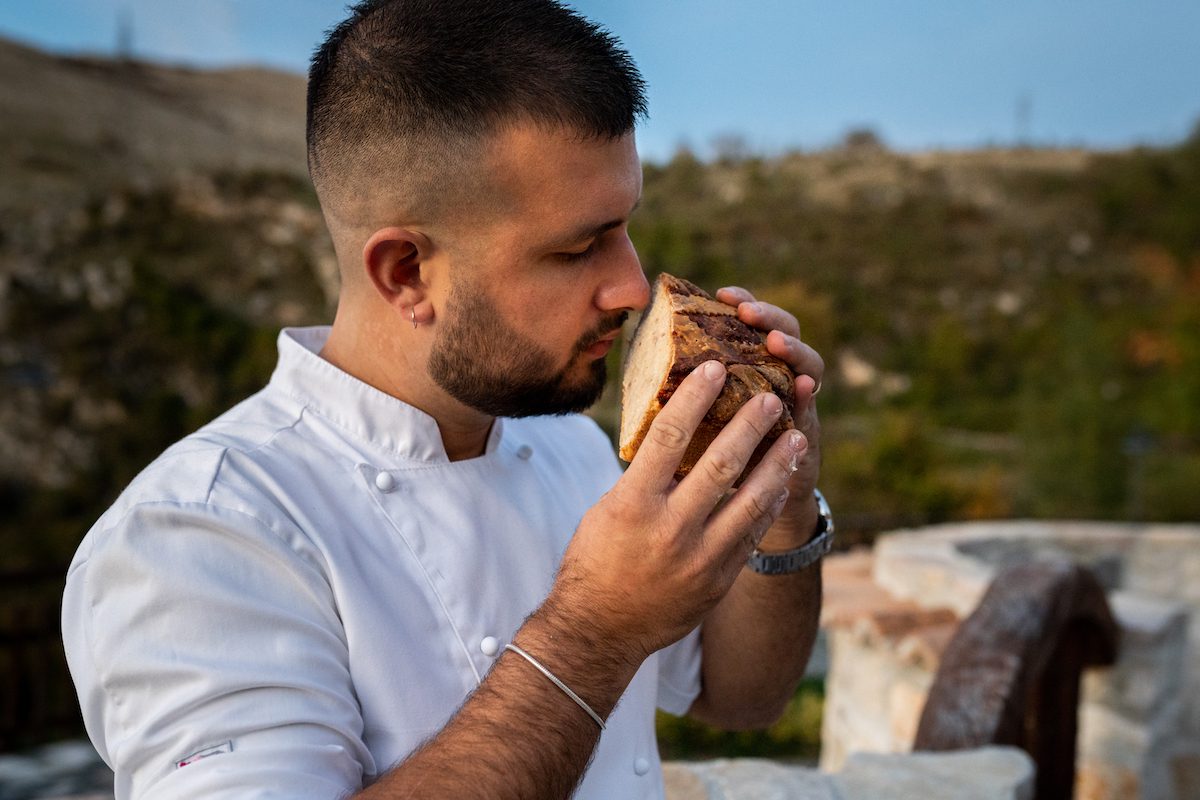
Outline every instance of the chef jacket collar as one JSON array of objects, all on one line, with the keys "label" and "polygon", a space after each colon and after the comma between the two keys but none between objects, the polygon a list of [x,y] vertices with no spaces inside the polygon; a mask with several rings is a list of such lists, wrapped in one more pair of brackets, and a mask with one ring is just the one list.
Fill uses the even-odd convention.
[{"label": "chef jacket collar", "polygon": [[[425,462],[449,463],[436,420],[428,414],[363,382],[320,357],[319,353],[330,333],[330,326],[283,328],[278,337],[279,360],[270,382],[272,386],[282,391],[352,435],[407,459]],[[503,437],[503,418],[494,420],[484,454],[495,452]]]}]

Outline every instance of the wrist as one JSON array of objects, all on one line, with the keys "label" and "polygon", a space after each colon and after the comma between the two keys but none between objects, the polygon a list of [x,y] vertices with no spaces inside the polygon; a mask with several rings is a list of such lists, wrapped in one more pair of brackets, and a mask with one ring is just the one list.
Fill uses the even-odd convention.
[{"label": "wrist", "polygon": [[622,648],[598,633],[593,626],[553,591],[544,604],[531,615],[513,637],[513,642],[533,656],[578,693],[597,713],[606,718],[645,659],[630,655],[628,646]]},{"label": "wrist", "polygon": [[815,496],[816,489],[811,489],[795,490],[780,516],[759,542],[758,550],[767,552],[788,550],[805,545],[814,539],[820,532],[821,517],[818,503]]},{"label": "wrist", "polygon": [[815,530],[806,543],[786,550],[778,551],[765,550],[761,546],[753,551],[746,564],[753,572],[770,576],[786,575],[799,572],[821,560],[832,548],[834,532],[834,524],[830,508],[819,490],[813,489],[813,498],[818,510]]}]

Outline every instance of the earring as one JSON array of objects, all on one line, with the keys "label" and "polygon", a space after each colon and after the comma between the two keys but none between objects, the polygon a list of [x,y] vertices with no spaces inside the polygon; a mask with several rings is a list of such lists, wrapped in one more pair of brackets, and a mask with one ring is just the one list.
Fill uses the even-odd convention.
[{"label": "earring", "polygon": [[414,330],[417,329],[418,325],[415,314],[415,306],[410,308],[411,319],[413,326]]}]

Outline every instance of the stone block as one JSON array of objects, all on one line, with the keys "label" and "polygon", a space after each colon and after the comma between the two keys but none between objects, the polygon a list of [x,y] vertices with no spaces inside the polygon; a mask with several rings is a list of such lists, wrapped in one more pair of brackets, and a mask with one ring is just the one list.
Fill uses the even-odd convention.
[{"label": "stone block", "polygon": [[708,800],[709,796],[706,784],[696,773],[693,765],[680,762],[663,762],[663,774],[666,800]]},{"label": "stone block", "polygon": [[1121,630],[1117,662],[1111,667],[1089,670],[1084,677],[1081,702],[1106,707],[1125,718],[1157,727],[1174,727],[1179,714],[1179,702],[1183,689],[1186,637],[1186,608],[1179,604],[1124,592],[1115,592],[1109,595],[1109,603]]},{"label": "stone block", "polygon": [[915,739],[916,733],[928,694],[928,686],[919,687],[908,681],[899,681],[891,687],[889,694],[889,722],[892,741],[896,743],[907,743],[909,748]]},{"label": "stone block", "polygon": [[1080,707],[1077,773],[1077,796],[1098,800],[1125,800],[1130,797],[1145,800],[1183,800],[1184,796],[1176,795],[1172,786],[1171,757],[1176,751],[1176,731],[1172,728],[1157,728],[1121,716],[1110,709],[1092,704]]},{"label": "stone block", "polygon": [[1188,623],[1186,652],[1184,660],[1183,688],[1181,694],[1182,702],[1180,712],[1181,731],[1185,737],[1200,742],[1200,607],[1192,607]]},{"label": "stone block", "polygon": [[1096,762],[1081,762],[1077,767],[1074,800],[1131,800],[1139,797],[1139,783],[1136,773],[1128,768]]},{"label": "stone block", "polygon": [[891,754],[853,754],[842,771],[832,775],[815,770],[761,759],[725,759],[703,762],[670,762],[663,765],[667,800],[962,800],[1031,800],[1033,796],[1034,766],[1028,755],[1016,748],[989,747],[948,753]]},{"label": "stone block", "polygon": [[858,751],[885,753],[902,753],[911,749],[912,736],[933,676],[931,672],[902,660],[889,648],[853,630],[837,628],[830,631],[831,670],[827,678],[822,730],[821,768],[831,771],[839,769],[848,753]]},{"label": "stone block", "polygon": [[939,753],[915,753],[903,755],[889,755],[856,753],[851,755],[842,771],[832,776],[834,786],[843,800],[960,800],[965,797],[974,800],[1033,800],[1035,768],[1029,756],[1018,748],[1002,747],[987,747],[973,750]]},{"label": "stone block", "polygon": [[1172,782],[1174,790],[1174,797],[1183,800],[1187,798],[1200,798],[1200,749],[1184,752],[1178,752],[1171,758],[1170,765]]},{"label": "stone block", "polygon": [[885,536],[877,541],[873,576],[876,583],[897,597],[910,600],[926,607],[944,607],[952,609],[959,617],[965,617],[977,605],[991,580],[994,570],[981,562],[961,554],[955,549],[954,540],[947,532],[938,531],[934,533],[901,533]]},{"label": "stone block", "polygon": [[1194,608],[1200,608],[1200,525],[1151,525],[1142,529],[1136,537],[1126,559],[1124,588],[1143,594],[1179,600]]},{"label": "stone block", "polygon": [[1189,615],[1187,652],[1183,677],[1184,684],[1179,696],[1182,701],[1180,716],[1183,735],[1191,740],[1200,740],[1200,525],[1147,525],[1140,530],[1127,556],[1125,589],[1140,594],[1183,603],[1187,607]]},{"label": "stone block", "polygon": [[841,800],[833,789],[830,777],[816,770],[782,764],[765,759],[720,759],[706,762],[672,762],[664,765],[664,776],[667,788],[665,800]]}]

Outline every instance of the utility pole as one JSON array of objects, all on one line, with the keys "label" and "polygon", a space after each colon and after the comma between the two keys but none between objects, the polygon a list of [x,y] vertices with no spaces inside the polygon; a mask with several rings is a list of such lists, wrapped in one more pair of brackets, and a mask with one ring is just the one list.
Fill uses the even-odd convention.
[{"label": "utility pole", "polygon": [[1030,93],[1024,92],[1018,98],[1015,111],[1015,124],[1016,146],[1020,148],[1027,148],[1031,146],[1032,99]]},{"label": "utility pole", "polygon": [[134,57],[134,36],[132,11],[126,6],[121,8],[118,13],[115,54],[118,61],[125,63],[132,62]]}]

